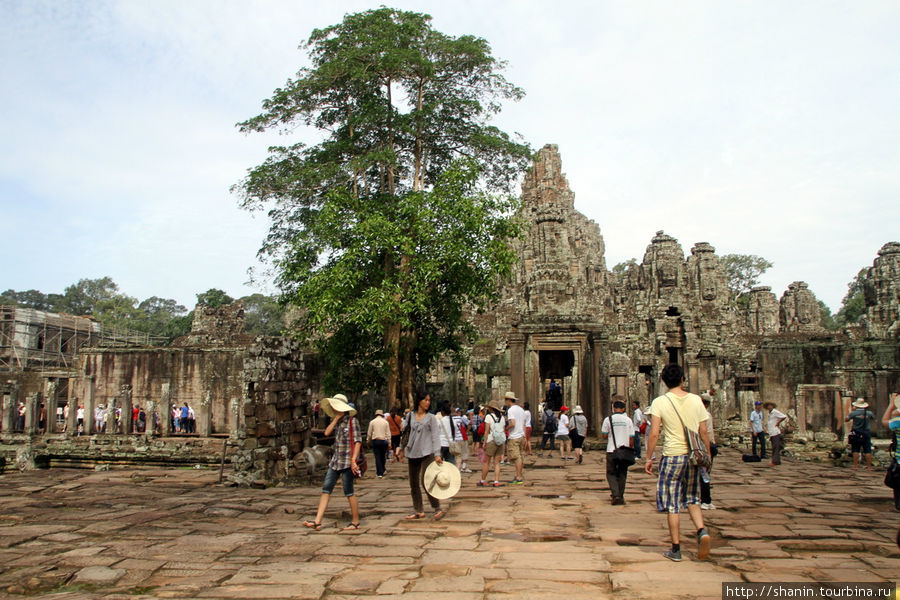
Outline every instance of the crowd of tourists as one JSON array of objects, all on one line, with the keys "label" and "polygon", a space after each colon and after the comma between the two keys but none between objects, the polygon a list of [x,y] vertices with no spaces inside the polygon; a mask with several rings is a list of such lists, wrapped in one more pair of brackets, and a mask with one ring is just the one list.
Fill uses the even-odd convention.
[{"label": "crowd of tourists", "polygon": [[[446,501],[461,488],[461,473],[471,473],[470,461],[480,462],[479,488],[522,484],[525,478],[523,457],[536,453],[539,458],[552,458],[555,450],[564,465],[570,460],[581,463],[589,424],[581,407],[554,406],[550,392],[538,408],[544,432],[536,450],[531,446],[532,416],[528,402],[522,404],[512,391],[505,393],[503,403],[497,401],[464,410],[442,401],[433,411],[431,395],[424,393],[416,396],[414,408],[401,414],[396,408],[376,411],[365,435],[373,450],[376,477],[384,478],[389,464],[406,463],[413,512],[405,519],[426,519],[425,500],[435,521],[447,515]],[[684,372],[678,364],[669,364],[662,371],[661,378],[668,391],[655,399],[645,411],[637,401],[632,403],[632,416],[628,416],[624,399],[615,397],[611,415],[603,420],[600,433],[606,442],[606,474],[612,505],[624,505],[628,468],[645,454],[644,472],[657,475],[656,510],[665,514],[672,546],[663,555],[672,561],[682,561],[680,514],[686,510],[696,530],[696,558],[703,560],[710,554],[711,539],[702,511],[715,509],[711,496],[711,472],[717,449],[710,405],[715,397],[714,388],[698,396],[684,389]],[[366,460],[356,408],[341,393],[316,404],[330,420],[324,434],[335,438],[332,457],[329,463],[315,517],[303,522],[306,527],[321,531],[330,497],[339,479],[350,506],[350,520],[343,530],[355,530],[361,526],[358,500],[355,495],[355,479],[363,475]],[[771,467],[780,464],[785,415],[771,402],[756,402],[749,423],[754,455],[765,459],[767,439],[771,449]],[[889,473],[898,472],[896,442],[900,435],[900,395],[894,393],[882,420],[894,437],[893,460]],[[858,399],[846,419],[853,422],[853,431],[868,432],[868,424],[874,417],[864,400]],[[853,443],[856,467],[861,453],[871,465],[871,434]],[[514,479],[503,483],[500,475],[502,464],[515,466]],[[894,490],[895,507],[900,510],[900,484]]]}]

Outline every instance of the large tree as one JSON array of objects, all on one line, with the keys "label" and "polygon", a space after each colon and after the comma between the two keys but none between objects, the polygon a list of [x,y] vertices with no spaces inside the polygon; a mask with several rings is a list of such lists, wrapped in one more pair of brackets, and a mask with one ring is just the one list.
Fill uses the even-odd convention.
[{"label": "large tree", "polygon": [[275,128],[288,132],[302,125],[318,129],[323,139],[319,144],[273,147],[266,161],[252,170],[238,188],[248,209],[268,208],[272,223],[261,253],[271,258],[284,299],[299,308],[298,333],[316,342],[331,366],[327,371],[331,384],[359,388],[384,378],[389,402],[411,397],[416,369],[426,369],[438,354],[460,348],[460,337],[469,332],[463,316],[467,307],[476,307],[493,297],[499,278],[509,273],[514,257],[507,242],[519,233],[513,214],[512,187],[530,157],[530,149],[488,123],[503,101],[524,95],[499,74],[505,64],[493,57],[486,40],[468,35],[453,37],[433,30],[429,15],[382,8],[346,16],[340,24],[314,31],[305,45],[312,63],[263,102],[263,113],[238,125],[244,133]]},{"label": "large tree", "polygon": [[862,268],[848,285],[848,291],[842,301],[841,307],[835,316],[836,323],[840,326],[845,326],[857,322],[866,312],[866,306],[864,288],[864,281],[869,268]]},{"label": "large tree", "polygon": [[758,285],[760,276],[774,264],[764,258],[756,255],[734,254],[728,254],[721,257],[721,262],[724,266],[728,280],[728,285],[732,294],[732,299],[736,300],[750,290],[754,286]]}]

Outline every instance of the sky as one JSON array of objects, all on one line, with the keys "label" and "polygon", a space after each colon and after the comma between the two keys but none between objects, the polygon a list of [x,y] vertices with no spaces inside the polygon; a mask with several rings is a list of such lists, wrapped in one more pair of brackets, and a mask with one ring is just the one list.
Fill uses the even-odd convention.
[{"label": "sky", "polygon": [[[606,266],[642,256],[656,230],[677,237],[687,256],[695,242],[710,242],[719,254],[759,254],[775,264],[760,281],[780,297],[791,281],[803,280],[835,312],[850,282],[887,241],[900,241],[900,3],[811,1],[642,2],[502,0],[395,1],[389,6],[432,14],[435,29],[451,35],[473,34],[488,39],[495,56],[509,62],[504,76],[527,92],[521,102],[507,104],[495,123],[536,147],[557,143],[578,210],[599,224],[606,243]],[[263,100],[308,62],[300,46],[312,30],[340,22],[344,14],[378,7],[386,2],[281,0],[98,0],[84,1],[0,0],[0,226],[6,251],[0,265],[0,288],[58,293],[81,278],[112,277],[123,292],[140,300],[153,296],[172,298],[191,308],[197,294],[215,286],[235,297],[275,291],[256,255],[268,228],[266,215],[243,210],[230,188],[265,158],[267,146],[314,138],[314,133],[298,129],[290,136],[240,133],[234,124],[260,113]]]}]

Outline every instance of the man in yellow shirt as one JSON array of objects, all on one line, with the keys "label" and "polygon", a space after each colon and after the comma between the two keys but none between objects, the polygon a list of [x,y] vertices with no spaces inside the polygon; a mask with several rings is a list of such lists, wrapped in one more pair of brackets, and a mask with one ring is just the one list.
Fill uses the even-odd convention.
[{"label": "man in yellow shirt", "polygon": [[697,431],[709,451],[709,438],[707,428],[707,414],[700,397],[683,389],[684,374],[680,364],[669,364],[663,369],[661,379],[670,391],[653,401],[649,411],[652,415],[645,467],[645,472],[653,474],[653,455],[661,430],[665,432],[665,436],[657,486],[657,511],[666,513],[673,547],[663,555],[673,561],[682,560],[680,545],[680,510],[686,507],[697,530],[698,540],[698,559],[704,559],[709,555],[710,537],[704,525],[699,493],[699,469],[689,463],[689,448],[684,427]]}]

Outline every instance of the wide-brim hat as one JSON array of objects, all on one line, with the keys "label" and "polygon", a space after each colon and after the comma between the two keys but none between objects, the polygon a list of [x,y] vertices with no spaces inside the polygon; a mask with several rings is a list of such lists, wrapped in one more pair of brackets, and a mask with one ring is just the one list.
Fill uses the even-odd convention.
[{"label": "wide-brim hat", "polygon": [[900,411],[900,395],[899,395],[894,398],[894,405],[896,410]]},{"label": "wide-brim hat", "polygon": [[487,408],[494,410],[498,413],[502,413],[504,407],[502,405],[499,400],[493,400],[487,404]]},{"label": "wide-brim hat", "polygon": [[860,408],[868,408],[869,404],[862,398],[857,398],[852,404],[853,407]]},{"label": "wide-brim hat", "polygon": [[457,494],[461,487],[461,476],[460,472],[456,466],[446,461],[442,461],[441,465],[433,462],[429,465],[424,474],[424,486],[427,493],[440,500],[449,498]]},{"label": "wide-brim hat", "polygon": [[580,405],[576,405],[575,409],[574,410],[574,414],[584,414],[583,411],[582,407]]},{"label": "wide-brim hat", "polygon": [[336,413],[349,413],[351,417],[357,415],[357,410],[350,405],[346,397],[342,394],[337,394],[333,397],[326,397],[323,403],[323,408],[327,415],[331,417],[334,417]]},{"label": "wide-brim hat", "polygon": [[507,391],[504,396],[504,399],[509,399],[514,401],[514,402],[518,401],[517,397],[513,391]]},{"label": "wide-brim hat", "polygon": [[375,412],[375,416],[382,416],[384,415],[384,411],[381,409],[377,409]]}]

